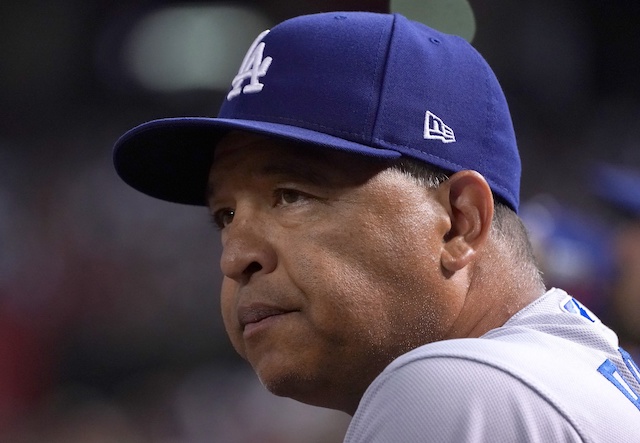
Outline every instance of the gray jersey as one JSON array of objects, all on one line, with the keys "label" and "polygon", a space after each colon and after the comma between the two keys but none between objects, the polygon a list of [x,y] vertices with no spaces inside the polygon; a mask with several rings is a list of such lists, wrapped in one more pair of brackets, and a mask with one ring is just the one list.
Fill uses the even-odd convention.
[{"label": "gray jersey", "polygon": [[442,341],[420,347],[396,359],[374,381],[365,393],[346,434],[345,442],[407,442],[640,442],[640,370],[625,351],[619,348],[617,336],[589,311],[562,290],[553,289],[511,318],[504,326],[490,331],[482,337]]}]

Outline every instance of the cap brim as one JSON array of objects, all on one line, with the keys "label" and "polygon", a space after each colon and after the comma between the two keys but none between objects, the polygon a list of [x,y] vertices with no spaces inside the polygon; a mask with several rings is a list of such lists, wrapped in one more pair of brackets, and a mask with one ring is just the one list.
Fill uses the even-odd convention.
[{"label": "cap brim", "polygon": [[209,172],[215,147],[222,137],[231,130],[243,130],[248,132],[331,148],[378,158],[398,158],[401,154],[396,151],[368,146],[362,142],[347,140],[308,129],[276,123],[248,120],[199,117],[183,117],[154,120],[140,125],[130,130],[120,137],[114,146],[113,159],[117,173],[130,186],[148,195],[171,202],[195,205],[206,205],[206,192]]}]

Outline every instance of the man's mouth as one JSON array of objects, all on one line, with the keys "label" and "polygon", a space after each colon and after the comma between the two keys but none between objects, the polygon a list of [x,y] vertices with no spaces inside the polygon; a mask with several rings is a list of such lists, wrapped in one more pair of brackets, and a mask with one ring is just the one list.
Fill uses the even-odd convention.
[{"label": "man's mouth", "polygon": [[266,319],[288,313],[292,311],[277,307],[263,304],[253,304],[246,306],[242,306],[238,308],[238,321],[240,326],[243,331],[246,330],[247,326],[259,323]]}]

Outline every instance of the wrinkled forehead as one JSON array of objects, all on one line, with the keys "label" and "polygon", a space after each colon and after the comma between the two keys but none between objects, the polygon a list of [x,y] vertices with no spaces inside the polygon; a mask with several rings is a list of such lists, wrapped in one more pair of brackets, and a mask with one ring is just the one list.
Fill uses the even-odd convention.
[{"label": "wrinkled forehead", "polygon": [[209,175],[209,186],[210,190],[233,171],[237,173],[273,175],[278,174],[305,177],[312,181],[329,181],[340,184],[363,182],[389,166],[389,162],[332,148],[319,146],[245,132],[233,131],[224,136],[216,146],[213,160]]},{"label": "wrinkled forehead", "polygon": [[231,154],[231,153],[240,151],[247,147],[258,144],[266,143],[270,140],[265,136],[248,132],[238,131],[230,131],[222,137],[216,145],[213,160],[214,162]]},{"label": "wrinkled forehead", "polygon": [[336,148],[317,145],[241,131],[231,131],[222,137],[216,146],[213,159],[213,168],[218,164],[237,161],[249,157],[257,157],[275,155],[277,160],[288,161],[297,161],[301,164],[316,164],[338,170],[342,169],[357,170],[373,166],[382,167],[390,166],[388,161],[349,152]]},{"label": "wrinkled forehead", "polygon": [[312,167],[320,167],[324,164],[330,165],[332,154],[325,149],[281,139],[245,132],[233,131],[224,136],[216,146],[209,176],[210,183],[218,175],[224,175],[232,169],[242,169],[248,172],[257,168],[264,169],[277,169],[277,165],[289,165],[288,169],[297,169],[304,171]]}]

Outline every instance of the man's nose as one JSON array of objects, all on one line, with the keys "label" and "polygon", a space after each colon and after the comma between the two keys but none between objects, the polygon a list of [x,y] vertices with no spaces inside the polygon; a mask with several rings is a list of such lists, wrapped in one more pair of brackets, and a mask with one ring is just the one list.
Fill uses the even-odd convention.
[{"label": "man's nose", "polygon": [[231,224],[226,228],[220,264],[223,275],[241,284],[246,284],[254,275],[271,273],[276,267],[277,263],[277,256],[270,239],[268,229],[265,229],[266,223],[256,214],[248,212],[244,215],[237,211]]}]

